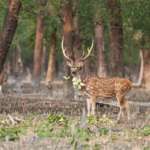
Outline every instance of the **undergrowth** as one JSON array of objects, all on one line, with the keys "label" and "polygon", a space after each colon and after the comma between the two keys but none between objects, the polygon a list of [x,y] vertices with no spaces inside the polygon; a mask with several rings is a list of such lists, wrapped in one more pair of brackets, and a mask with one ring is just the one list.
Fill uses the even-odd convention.
[{"label": "undergrowth", "polygon": [[142,128],[135,129],[127,128],[119,128],[119,125],[115,123],[115,121],[105,116],[99,117],[90,116],[90,117],[83,116],[79,117],[71,117],[60,114],[50,114],[43,117],[42,114],[40,117],[35,115],[31,117],[27,117],[18,123],[16,124],[10,124],[7,120],[6,118],[0,118],[0,140],[2,141],[6,141],[10,140],[13,141],[17,140],[23,135],[27,134],[29,128],[33,130],[33,132],[37,137],[42,138],[64,139],[67,139],[69,144],[71,145],[73,149],[77,149],[81,148],[87,150],[91,148],[92,149],[97,150],[101,148],[101,141],[115,141],[119,139],[121,136],[124,140],[128,140],[150,136],[150,126],[146,125]]}]

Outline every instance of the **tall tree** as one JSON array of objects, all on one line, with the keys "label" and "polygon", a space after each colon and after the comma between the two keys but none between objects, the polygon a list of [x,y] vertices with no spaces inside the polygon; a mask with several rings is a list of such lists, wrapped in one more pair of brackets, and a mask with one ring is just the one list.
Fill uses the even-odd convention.
[{"label": "tall tree", "polygon": [[[95,12],[95,10],[93,6],[95,5],[95,1],[83,0],[79,0],[78,10],[79,22],[80,35],[82,40],[82,50],[85,50],[85,52],[90,45],[93,38],[94,25],[93,21]],[[95,59],[94,59],[91,57],[89,57],[85,62],[85,64],[83,70],[83,76],[86,75],[90,75],[94,73],[95,73],[96,70]],[[93,50],[92,54],[93,52],[95,53],[93,48]]]},{"label": "tall tree", "polygon": [[96,22],[95,29],[95,39],[97,52],[98,58],[97,57],[98,62],[97,60],[98,65],[96,66],[98,66],[97,71],[97,75],[100,76],[105,76],[107,75],[107,71],[105,59],[104,48],[104,31],[102,18],[101,18]]},{"label": "tall tree", "polygon": [[[72,2],[71,0],[67,0],[64,4],[62,9],[62,13],[63,29],[63,34],[64,42],[64,46],[69,57],[73,59],[74,59],[73,46],[73,29],[74,31],[73,24],[73,15],[72,6]],[[67,92],[65,93],[67,93],[66,97],[72,97],[73,95],[73,90],[71,90],[72,84],[72,83],[69,79],[66,83],[66,88]],[[68,77],[69,76],[71,75],[70,73],[70,69],[65,63],[65,71]]]},{"label": "tall tree", "polygon": [[107,3],[109,11],[110,29],[110,61],[110,66],[111,74],[114,75],[122,75],[123,71],[123,31],[122,18],[122,14],[121,10],[120,1],[118,0],[107,0]]},{"label": "tall tree", "polygon": [[46,77],[46,82],[52,81],[54,78],[54,77],[56,70],[56,32],[57,31],[53,32],[51,36],[50,47],[49,57],[48,66]]},{"label": "tall tree", "polygon": [[144,55],[143,58],[144,56],[143,60],[144,58],[144,62],[143,75],[144,85],[146,89],[150,89],[150,49],[144,49],[143,51]]},{"label": "tall tree", "polygon": [[[73,17],[72,6],[72,2],[69,0],[66,2],[65,3],[63,7],[62,13],[63,29],[63,30],[64,46],[67,52],[70,57],[70,58],[74,59],[73,56],[74,58],[73,49],[73,29],[74,31],[73,24]],[[67,66],[66,71],[67,75],[70,75],[70,71],[68,67]]]},{"label": "tall tree", "polygon": [[21,55],[21,48],[19,42],[17,42],[16,45],[15,49],[14,47],[11,54],[11,57],[9,57],[9,60],[11,64],[11,73],[17,75],[18,75],[23,72],[23,63]]},{"label": "tall tree", "polygon": [[75,56],[73,57],[80,57],[77,55],[80,55],[81,51],[81,40],[80,31],[79,27],[80,29],[79,22],[79,16],[78,12],[79,0],[75,0],[77,1],[73,1],[73,8],[74,6],[73,15],[74,13],[73,18],[73,34],[74,32],[73,39],[73,49],[75,53],[74,54]]},{"label": "tall tree", "polygon": [[45,14],[44,11],[44,7],[46,4],[46,0],[44,4],[43,1],[38,0],[39,9],[40,9],[37,15],[36,22],[37,20],[36,27],[36,33],[35,40],[34,55],[33,73],[33,76],[35,81],[39,81],[40,79],[41,72],[43,53],[43,44],[44,28],[44,18]]},{"label": "tall tree", "polygon": [[3,68],[7,55],[8,52],[12,41],[17,27],[18,19],[19,14],[21,6],[21,1],[19,0],[9,0],[8,3],[8,7],[6,19],[4,20],[4,24],[2,33],[0,39],[0,73],[2,72]]}]

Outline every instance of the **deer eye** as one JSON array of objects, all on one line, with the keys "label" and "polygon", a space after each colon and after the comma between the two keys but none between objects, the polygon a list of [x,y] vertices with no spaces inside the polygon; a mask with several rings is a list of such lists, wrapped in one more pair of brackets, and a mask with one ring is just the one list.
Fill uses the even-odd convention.
[{"label": "deer eye", "polygon": [[83,67],[83,63],[81,62],[76,66],[79,68]]},{"label": "deer eye", "polygon": [[82,67],[78,67],[78,71],[80,71]]}]

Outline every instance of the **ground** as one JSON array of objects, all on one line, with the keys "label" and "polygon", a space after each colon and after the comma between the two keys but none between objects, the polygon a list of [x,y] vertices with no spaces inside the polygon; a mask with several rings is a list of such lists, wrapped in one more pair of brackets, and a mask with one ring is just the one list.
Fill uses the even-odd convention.
[{"label": "ground", "polygon": [[57,89],[52,88],[55,90],[50,93],[23,93],[15,94],[17,93],[8,93],[0,96],[0,150],[35,150],[33,149],[42,150],[103,150],[150,150],[150,108],[149,104],[150,92],[143,90],[134,90],[126,97],[129,97],[130,104],[134,106],[131,112],[131,120],[127,121],[123,119],[120,123],[116,122],[117,114],[119,110],[116,106],[112,106],[100,104],[97,104],[97,113],[96,117],[92,116],[88,117],[86,116],[85,103],[84,98],[80,100],[76,100],[60,99],[64,91],[58,90],[62,88]]},{"label": "ground", "polygon": [[21,150],[19,149],[28,150],[36,149],[39,150],[70,150],[74,149],[93,150],[98,150],[102,149],[109,150],[150,150],[150,121],[148,117],[149,113],[150,112],[146,112],[135,117],[131,121],[127,122],[123,120],[119,123],[116,122],[116,113],[112,114],[104,111],[104,108],[102,113],[95,117],[91,116],[86,118],[84,111],[81,116],[69,116],[61,114],[36,114],[30,113],[25,115],[16,113],[10,114],[1,114],[0,119],[0,149],[9,150]]}]

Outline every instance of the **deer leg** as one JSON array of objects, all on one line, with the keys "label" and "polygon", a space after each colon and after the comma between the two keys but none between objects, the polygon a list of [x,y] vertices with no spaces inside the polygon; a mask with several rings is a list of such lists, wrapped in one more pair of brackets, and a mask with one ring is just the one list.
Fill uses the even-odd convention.
[{"label": "deer leg", "polygon": [[124,118],[127,118],[125,119],[130,120],[130,113],[128,104],[127,100],[123,98],[120,103],[121,110]]},{"label": "deer leg", "polygon": [[124,101],[124,112],[126,116],[127,120],[130,120],[130,111],[129,107],[128,102],[125,98]]},{"label": "deer leg", "polygon": [[91,99],[89,98],[87,98],[86,102],[87,100],[87,116],[90,116],[91,112]]},{"label": "deer leg", "polygon": [[116,97],[119,104],[120,109],[117,119],[117,121],[120,121],[121,117],[121,116],[125,116],[125,112],[128,120],[129,120],[129,112],[128,105],[127,101],[121,93],[117,93]]},{"label": "deer leg", "polygon": [[122,107],[118,107],[120,108],[117,118],[117,122],[120,121],[121,117],[122,115],[123,117],[123,111]]},{"label": "deer leg", "polygon": [[127,113],[127,118],[129,122],[130,119],[130,109],[128,104]]},{"label": "deer leg", "polygon": [[0,93],[2,93],[2,85],[0,85]]},{"label": "deer leg", "polygon": [[92,115],[95,115],[95,109],[96,105],[95,101],[92,101],[92,111],[91,109],[92,113],[91,111]]},{"label": "deer leg", "polygon": [[117,118],[117,122],[119,122],[122,115],[122,108],[120,102],[122,98],[120,93],[117,93],[116,95],[116,99],[117,99],[119,106],[119,110],[120,108]]},{"label": "deer leg", "polygon": [[87,114],[88,116],[93,115],[95,115],[95,109],[96,105],[95,98],[87,98]]}]

